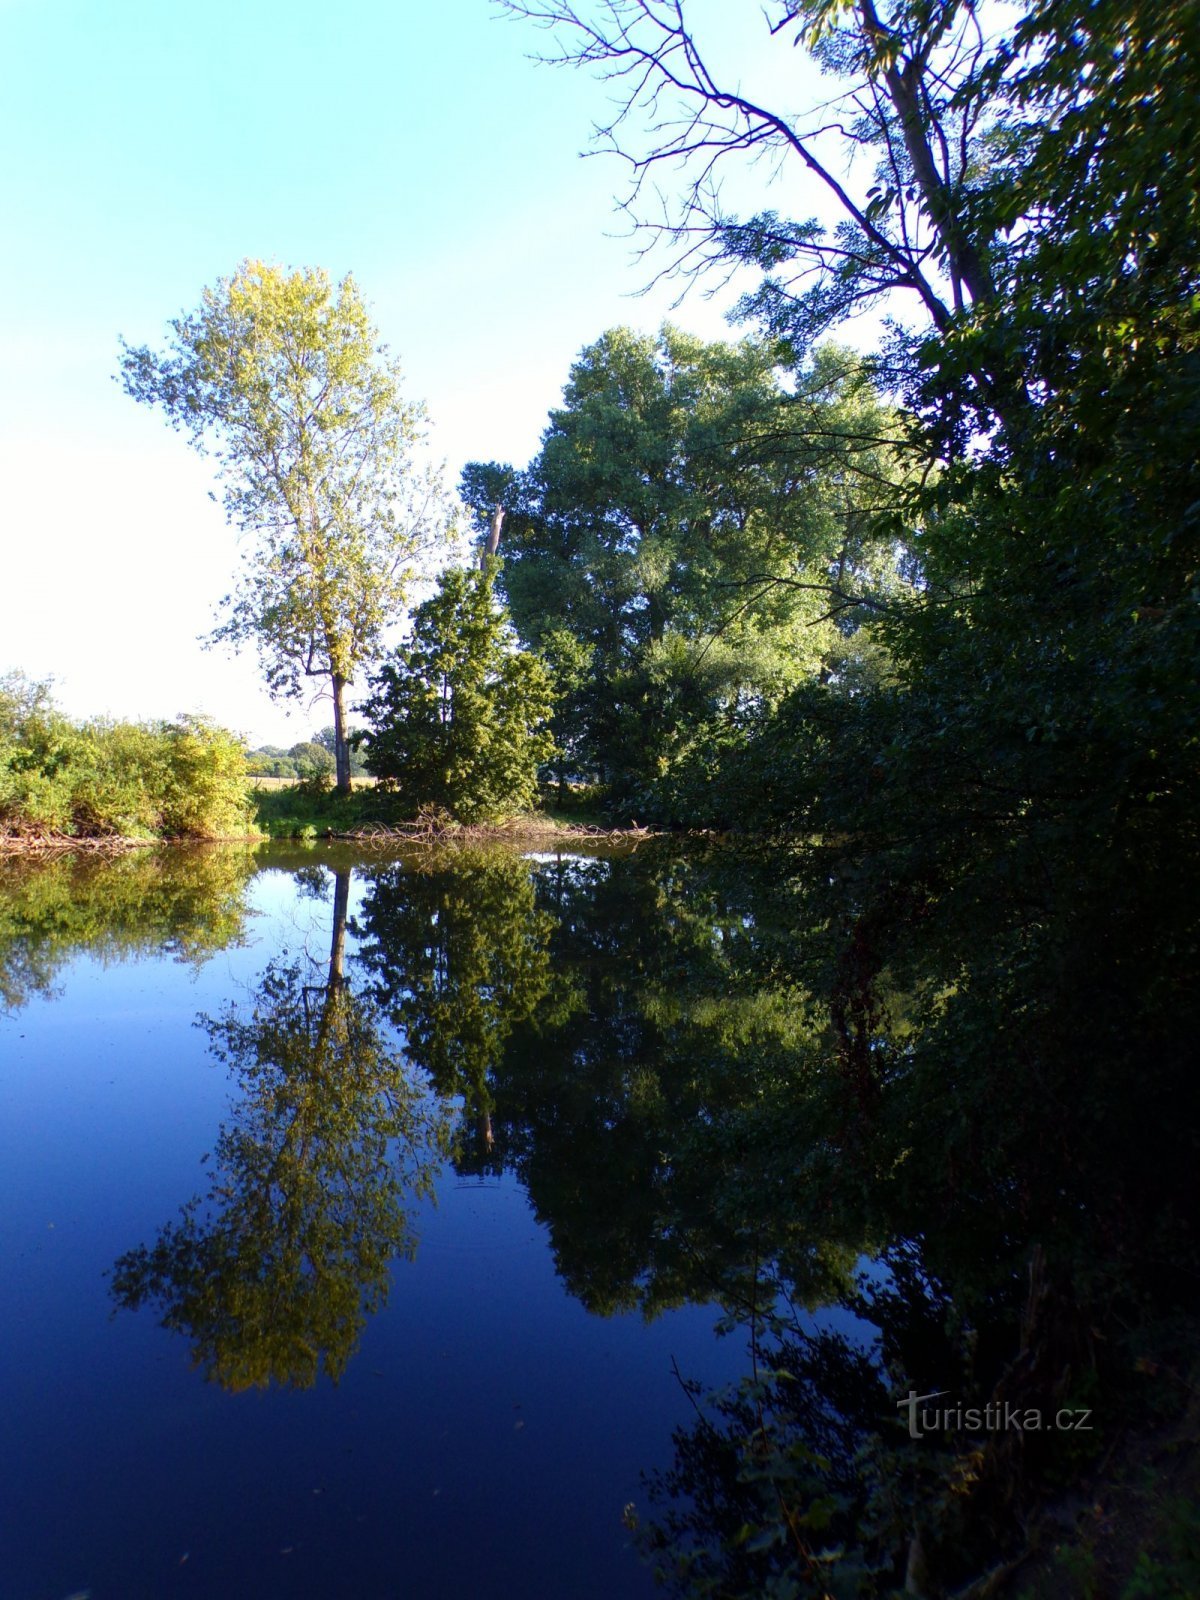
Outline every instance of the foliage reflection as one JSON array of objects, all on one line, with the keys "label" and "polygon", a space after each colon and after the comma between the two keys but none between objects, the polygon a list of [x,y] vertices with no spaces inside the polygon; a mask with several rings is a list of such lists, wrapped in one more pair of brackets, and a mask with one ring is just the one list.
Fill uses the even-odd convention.
[{"label": "foliage reflection", "polygon": [[182,1222],[165,1227],[153,1245],[126,1252],[113,1269],[113,1293],[122,1307],[156,1304],[165,1326],[185,1333],[205,1374],[231,1389],[278,1384],[309,1387],[323,1370],[335,1382],[344,1370],[367,1316],[386,1301],[390,1262],[414,1249],[412,1203],[429,1194],[446,1138],[446,1112],[414,1075],[374,1001],[352,990],[344,969],[350,868],[335,874],[330,955],[324,975],[298,961],[271,961],[248,1009],[230,1005],[220,1016],[200,1018],[215,1057],[228,1067],[239,1092],[233,1115],[218,1134],[207,1204],[186,1206]]},{"label": "foliage reflection", "polygon": [[52,996],[58,971],[81,952],[106,963],[167,951],[183,962],[197,963],[241,940],[245,915],[244,893],[256,867],[253,849],[237,846],[137,850],[111,859],[67,853],[46,861],[17,857],[0,861],[0,1009],[15,1010],[36,996]]},{"label": "foliage reflection", "polygon": [[[1052,974],[957,937],[953,905],[893,906],[886,918],[858,888],[850,865],[816,874],[802,849],[755,853],[661,841],[629,850],[523,859],[497,849],[431,852],[370,867],[356,916],[348,917],[349,872],[334,875],[331,955],[322,978],[280,958],[265,971],[252,1004],[203,1021],[242,1098],[218,1140],[210,1202],[119,1263],[114,1287],[124,1305],[153,1301],[211,1374],[231,1386],[338,1375],[387,1286],[388,1262],[412,1246],[408,1209],[446,1150],[461,1173],[513,1171],[527,1190],[569,1291],[598,1315],[715,1301],[748,1338],[752,1367],[746,1385],[698,1405],[697,1423],[677,1436],[674,1466],[652,1482],[641,1542],[677,1592],[889,1594],[921,1569],[957,1585],[1016,1540],[1032,1505],[1108,1440],[1157,1371],[1185,1371],[1196,1264],[1187,1225],[1195,1202],[1194,1094],[1175,1035],[1186,1008],[1153,1024],[1165,1046],[1141,1077],[1128,1072],[1134,1025],[1115,986],[1089,1028],[1067,989],[1073,963]],[[908,1391],[948,1390],[961,1407],[1096,1408],[1105,1421],[1085,1440],[1062,1435],[910,1438],[896,1405]]]}]

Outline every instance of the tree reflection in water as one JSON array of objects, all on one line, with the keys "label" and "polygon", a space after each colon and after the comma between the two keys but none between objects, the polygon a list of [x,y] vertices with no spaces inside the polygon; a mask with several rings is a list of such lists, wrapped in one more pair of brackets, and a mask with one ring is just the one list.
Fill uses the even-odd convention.
[{"label": "tree reflection in water", "polygon": [[[1065,950],[1054,968],[997,942],[982,919],[964,944],[956,906],[859,905],[853,880],[807,873],[785,855],[661,843],[633,852],[527,861],[498,850],[442,852],[371,868],[357,919],[347,924],[349,872],[337,874],[329,970],[319,984],[299,964],[272,963],[247,1016],[234,1008],[204,1023],[244,1097],[219,1139],[210,1202],[119,1263],[114,1286],[124,1305],[153,1301],[222,1383],[306,1382],[343,1370],[365,1316],[384,1299],[389,1259],[411,1247],[407,1208],[448,1144],[460,1172],[512,1170],[524,1183],[569,1290],[596,1314],[712,1300],[748,1335],[753,1363],[746,1385],[698,1405],[696,1425],[677,1434],[674,1466],[649,1485],[655,1520],[641,1526],[643,1546],[678,1593],[888,1594],[924,1567],[951,1587],[1015,1544],[1038,1498],[1108,1446],[1123,1417],[1158,1402],[1144,1390],[1154,1370],[1186,1371],[1194,1305],[1195,1085],[1185,1072],[1194,1001],[1151,1016],[1125,1003],[1116,979],[1088,1023],[1078,963],[1106,953]],[[896,1402],[909,1391],[949,1390],[959,1406],[1093,1407],[1097,1426],[1086,1438],[1044,1433],[909,1438]],[[454,1135],[447,1101],[463,1106]]]},{"label": "tree reflection in water", "polygon": [[572,972],[552,965],[549,948],[557,919],[537,904],[532,863],[506,849],[441,849],[381,869],[371,877],[356,930],[363,940],[359,958],[372,998],[404,1033],[409,1057],[426,1070],[440,1094],[462,1099],[464,1114],[454,1155],[462,1171],[500,1170],[506,1163],[506,1150],[497,1146],[494,1122],[495,1095],[514,1029],[535,1019],[539,1033],[554,1029],[576,1010],[580,1001]]},{"label": "tree reflection in water", "polygon": [[186,1333],[204,1373],[231,1390],[270,1384],[310,1387],[322,1371],[337,1381],[355,1347],[366,1317],[386,1301],[390,1262],[415,1248],[410,1216],[414,1202],[429,1193],[447,1141],[448,1113],[407,1062],[378,1006],[366,994],[354,992],[344,970],[350,870],[344,867],[335,874],[331,948],[324,977],[304,962],[273,960],[258,983],[250,1010],[231,1005],[220,1016],[200,1018],[217,1059],[228,1066],[240,1094],[233,1115],[218,1134],[207,1204],[189,1204],[180,1223],[165,1226],[155,1243],[125,1253],[113,1268],[113,1294],[121,1307],[155,1304],[166,1327]]},{"label": "tree reflection in water", "polygon": [[[1116,970],[1100,1008],[1080,972],[1113,963],[1112,950],[1065,949],[1037,964],[980,916],[967,927],[958,904],[870,903],[850,875],[812,873],[800,855],[661,844],[622,856],[505,866],[442,860],[422,887],[378,880],[363,905],[367,966],[421,1061],[479,1112],[488,1136],[456,1151],[464,1170],[503,1163],[522,1177],[570,1291],[596,1313],[718,1300],[752,1345],[749,1379],[678,1435],[675,1466],[650,1485],[658,1519],[641,1530],[646,1550],[679,1593],[886,1594],[907,1583],[958,1584],[1019,1541],[1039,1498],[1108,1448],[1123,1420],[1163,1402],[1145,1390],[1152,1370],[1185,1371],[1194,1298],[1195,1083],[1184,1070],[1193,999],[1150,1017]],[[1085,1437],[1039,1431],[909,1438],[897,1401],[910,1391],[948,1390],[960,1408],[1095,1409],[1109,1416]]]},{"label": "tree reflection in water", "polygon": [[24,857],[0,858],[0,1010],[17,1010],[35,996],[52,997],[59,969],[82,952],[105,964],[166,951],[182,962],[198,966],[212,954],[242,942],[245,917],[244,892],[255,871],[254,851],[247,846],[143,848],[112,858],[64,853],[48,860]]}]

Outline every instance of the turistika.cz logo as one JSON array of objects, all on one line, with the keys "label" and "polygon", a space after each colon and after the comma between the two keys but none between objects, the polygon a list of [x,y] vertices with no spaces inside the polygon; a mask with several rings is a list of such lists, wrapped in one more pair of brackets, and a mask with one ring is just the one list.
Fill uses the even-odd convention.
[{"label": "turistika.cz logo", "polygon": [[908,1412],[908,1432],[915,1439],[931,1434],[1060,1431],[1091,1431],[1091,1409],[1064,1408],[1052,1413],[1007,1402],[990,1402],[982,1407],[967,1407],[957,1404],[934,1406],[927,1404],[946,1396],[951,1391],[933,1391],[922,1395],[910,1389],[907,1399],[897,1401],[898,1408]]}]

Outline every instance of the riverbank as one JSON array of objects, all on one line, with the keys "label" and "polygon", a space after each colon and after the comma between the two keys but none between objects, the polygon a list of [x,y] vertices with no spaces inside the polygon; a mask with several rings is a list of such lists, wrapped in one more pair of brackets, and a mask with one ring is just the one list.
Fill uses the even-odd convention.
[{"label": "riverbank", "polygon": [[116,856],[139,850],[152,849],[165,845],[243,842],[266,837],[262,835],[232,835],[209,839],[192,836],[151,837],[118,835],[78,836],[62,833],[41,834],[21,833],[17,834],[0,834],[0,857],[33,857],[78,854],[93,856]]},{"label": "riverbank", "polygon": [[630,841],[659,837],[662,831],[641,826],[611,828],[567,822],[529,814],[489,824],[459,824],[452,819],[425,817],[399,823],[367,822],[341,828],[299,822],[292,827],[207,838],[185,835],[156,838],[114,835],[83,837],[66,834],[28,834],[0,835],[0,858],[33,858],[75,854],[104,857],[166,846],[201,846],[219,844],[260,844],[276,840],[303,843],[326,841],[348,842],[367,847],[431,844],[545,841],[578,842]]}]

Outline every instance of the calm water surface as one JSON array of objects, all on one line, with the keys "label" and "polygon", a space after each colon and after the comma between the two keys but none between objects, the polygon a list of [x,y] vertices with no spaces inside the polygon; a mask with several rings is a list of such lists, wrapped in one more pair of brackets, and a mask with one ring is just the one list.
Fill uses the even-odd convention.
[{"label": "calm water surface", "polygon": [[654,923],[626,859],[520,858],[496,852],[405,861],[238,851],[6,867],[0,913],[0,1232],[6,1304],[1,1339],[6,1448],[0,1595],[15,1600],[156,1596],[612,1596],[654,1592],[621,1518],[691,1409],[676,1372],[710,1386],[743,1371],[744,1339],[715,1337],[712,1278],[691,1270],[660,1210],[662,1084],[647,1046],[647,982],[665,1005],[673,987],[671,940]]},{"label": "calm water surface", "polygon": [[[967,916],[958,897],[900,907],[901,939],[861,904],[852,866],[833,876],[804,853],[661,841],[593,854],[525,856],[499,848],[384,855],[236,847],[0,866],[0,1226],[5,1483],[0,1506],[0,1600],[324,1597],[635,1597],[656,1592],[648,1555],[675,1597],[897,1593],[905,1586],[916,1526],[950,1593],[1022,1545],[1024,1511],[1155,1406],[1143,1386],[1190,1363],[1196,1173],[1194,1050],[1184,1001],[1149,1020],[1118,962],[1103,1012],[1075,1023],[1044,995],[1046,964]],[[1092,1456],[1068,1434],[911,1435],[901,1411],[909,1393],[1095,1415]]]}]

